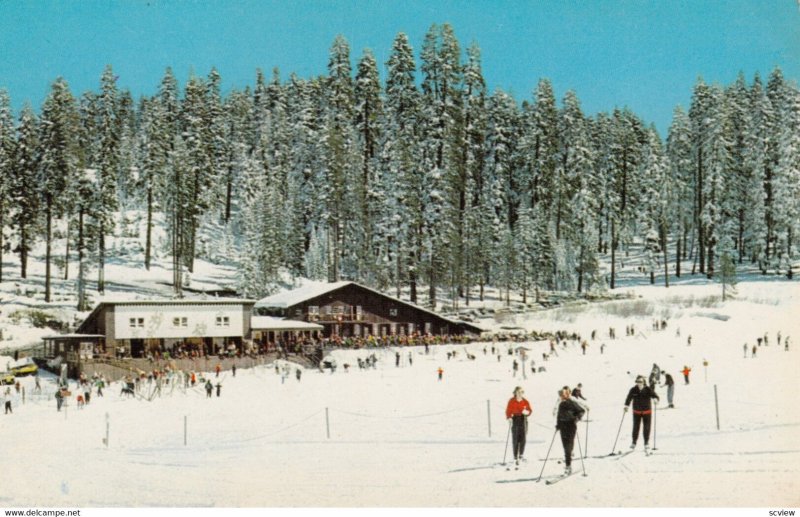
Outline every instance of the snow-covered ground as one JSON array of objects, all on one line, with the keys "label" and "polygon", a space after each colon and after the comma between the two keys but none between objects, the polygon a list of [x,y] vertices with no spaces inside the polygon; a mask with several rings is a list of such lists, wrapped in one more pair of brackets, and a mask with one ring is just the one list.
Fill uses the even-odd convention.
[{"label": "snow-covered ground", "polygon": [[[336,352],[339,369],[333,374],[305,370],[299,382],[293,374],[283,381],[271,365],[221,377],[221,396],[207,399],[201,387],[175,388],[152,400],[120,398],[120,386],[107,387],[104,398],[94,397],[86,409],[76,409],[74,397],[66,411],[57,412],[53,398],[33,395],[33,378],[25,379],[26,401],[15,398],[13,415],[0,415],[4,473],[1,506],[105,507],[110,506],[180,506],[491,507],[495,506],[580,507],[800,507],[800,418],[795,391],[800,355],[800,289],[796,282],[747,282],[739,285],[737,299],[720,302],[718,286],[631,287],[636,299],[557,309],[521,317],[514,323],[529,329],[578,331],[587,339],[595,328],[599,332],[584,356],[576,344],[558,348],[558,356],[543,362],[546,342],[526,342],[530,357],[547,371],[513,378],[508,343],[496,343],[500,356],[491,356],[491,343],[441,347],[401,349],[401,367],[395,367],[395,349],[377,351],[377,369],[358,370],[356,357],[366,358],[371,351]],[[550,487],[536,481],[555,431],[553,412],[558,387],[583,383],[592,421],[579,427],[580,443],[589,457],[573,466],[587,472]],[[655,362],[676,379],[675,409],[666,409],[664,388],[651,443],[658,450],[648,458],[640,450],[621,459],[597,458],[609,454],[622,424],[616,449],[628,449],[632,417],[623,415],[623,402],[636,374],[647,375]],[[515,385],[523,386],[534,409],[529,428],[526,464],[518,471],[502,468],[508,428],[504,418],[505,405]],[[545,478],[563,471],[561,442],[557,437],[543,474]],[[752,346],[767,332],[770,346],[760,346],[756,358],[744,357],[743,345]],[[652,331],[653,318],[667,319],[667,330]],[[680,369],[691,366],[691,383],[685,386]],[[634,324],[637,335],[628,338],[624,326]],[[715,411],[715,385],[719,401],[719,431]],[[616,327],[617,340],[607,339],[609,326]],[[52,380],[44,379],[45,392],[53,392]],[[447,351],[458,349],[457,358],[448,360]],[[443,380],[437,380],[437,368],[444,368]],[[103,444],[108,422],[109,446]],[[782,344],[791,335],[789,352]]]}]

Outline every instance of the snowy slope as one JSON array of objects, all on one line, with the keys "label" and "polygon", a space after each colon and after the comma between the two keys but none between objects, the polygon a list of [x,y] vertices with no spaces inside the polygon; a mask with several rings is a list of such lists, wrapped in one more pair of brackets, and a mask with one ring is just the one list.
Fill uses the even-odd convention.
[{"label": "snowy slope", "polygon": [[[422,348],[401,349],[402,365],[396,368],[394,350],[377,350],[378,368],[360,371],[355,357],[367,358],[369,351],[335,352],[339,368],[335,374],[305,371],[298,382],[293,373],[283,381],[271,365],[222,377],[222,397],[207,399],[201,388],[176,388],[153,401],[120,399],[118,384],[80,411],[72,399],[66,412],[57,413],[52,398],[28,396],[25,405],[17,398],[13,415],[2,416],[2,427],[3,464],[14,466],[14,475],[5,477],[0,502],[4,506],[453,506],[586,506],[591,507],[690,506],[783,507],[800,505],[800,446],[796,438],[800,425],[793,383],[800,361],[799,290],[796,283],[753,282],[740,284],[737,300],[718,302],[719,286],[637,287],[632,291],[643,298],[542,312],[516,323],[529,328],[578,331],[585,337],[599,329],[585,356],[574,343],[546,362],[541,361],[546,342],[525,343],[533,360],[548,371],[514,379],[506,343],[497,343],[501,360],[482,351],[492,343],[432,348],[428,356]],[[622,405],[635,373],[647,374],[654,361],[676,378],[676,409],[659,409],[656,418],[656,453],[648,458],[639,450],[621,460],[593,457],[610,453],[623,416]],[[554,486],[534,483],[554,434],[552,411],[558,387],[582,382],[590,409],[586,477],[578,475]],[[534,409],[528,432],[527,462],[519,472],[501,467],[506,439],[505,405],[515,385],[522,385]],[[742,345],[767,332],[771,345],[759,348],[757,358],[743,357]],[[557,437],[544,476],[560,473],[561,444]],[[631,422],[626,415],[616,449],[628,448]],[[792,338],[789,352],[775,342],[778,330]],[[651,331],[653,317],[669,319],[666,331]],[[690,385],[684,385],[679,371],[686,364],[693,368]],[[715,427],[714,385],[718,387],[720,430]],[[617,340],[606,340],[608,326],[616,326]],[[625,337],[626,324],[635,324],[637,336]],[[584,423],[578,432],[582,448],[587,437]],[[460,350],[455,360],[445,357],[450,349]],[[188,444],[184,446],[184,416],[188,424]],[[33,392],[33,379],[25,379],[27,394]],[[102,444],[109,421],[110,446]],[[435,376],[438,367],[445,369],[442,382]],[[464,347],[477,357],[468,361]]]}]

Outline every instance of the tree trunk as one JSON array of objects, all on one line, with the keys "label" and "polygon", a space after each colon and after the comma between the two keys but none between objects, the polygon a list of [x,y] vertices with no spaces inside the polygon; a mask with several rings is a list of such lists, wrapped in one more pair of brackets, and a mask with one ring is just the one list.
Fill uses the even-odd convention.
[{"label": "tree trunk", "polygon": [[147,212],[146,235],[145,258],[145,266],[146,270],[150,271],[151,259],[152,235],[152,223],[153,201],[153,197],[152,186],[148,186],[147,199]]},{"label": "tree trunk", "polygon": [[616,244],[617,240],[616,233],[616,222],[613,217],[611,220],[611,270],[610,289],[615,289],[616,269]]},{"label": "tree trunk", "polygon": [[104,276],[105,248],[105,226],[103,221],[101,221],[99,229],[99,235],[98,250],[99,254],[98,275],[98,284],[97,289],[99,294],[104,294],[105,283]]},{"label": "tree trunk", "polygon": [[678,235],[676,242],[676,277],[680,278],[681,274],[681,265],[682,251],[683,253],[682,246],[682,240],[681,235]]},{"label": "tree trunk", "polygon": [[27,262],[28,258],[27,227],[23,221],[20,227],[20,253],[21,275],[23,279],[27,278]]},{"label": "tree trunk", "polygon": [[65,248],[64,269],[64,281],[68,280],[69,276],[69,263],[70,245],[70,241],[69,237],[70,233],[69,228],[70,224],[68,218],[67,224]]},{"label": "tree trunk", "polygon": [[52,237],[52,196],[47,193],[46,200],[46,268],[45,275],[45,302],[51,302],[51,271]]},{"label": "tree trunk", "polygon": [[84,281],[85,277],[83,250],[83,231],[84,225],[83,221],[84,215],[84,209],[82,206],[79,210],[78,246],[78,258],[79,262],[78,267],[78,297],[77,310],[82,311],[86,310],[85,305],[86,305],[85,298],[85,285]]}]

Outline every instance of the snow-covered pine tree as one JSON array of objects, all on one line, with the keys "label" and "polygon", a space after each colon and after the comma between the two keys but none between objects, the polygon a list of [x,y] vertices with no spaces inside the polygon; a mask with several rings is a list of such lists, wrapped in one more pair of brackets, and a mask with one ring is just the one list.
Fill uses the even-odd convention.
[{"label": "snow-covered pine tree", "polygon": [[786,99],[782,111],[782,125],[783,129],[778,144],[778,161],[774,176],[775,219],[778,242],[777,255],[781,258],[779,265],[789,279],[793,278],[793,262],[795,255],[796,237],[800,232],[800,91],[795,87],[787,86]]},{"label": "snow-covered pine tree", "polygon": [[686,258],[688,254],[687,245],[688,235],[692,226],[694,201],[692,186],[694,172],[690,120],[682,108],[678,105],[673,112],[673,119],[669,129],[667,140],[667,154],[669,161],[670,175],[669,182],[671,186],[672,202],[669,211],[676,243],[675,276],[680,277],[682,272],[681,268],[682,260]]},{"label": "snow-covered pine tree", "polygon": [[704,228],[707,263],[706,274],[709,279],[714,276],[716,245],[732,231],[732,210],[730,206],[731,194],[736,195],[733,189],[728,188],[733,164],[731,152],[732,142],[729,108],[721,88],[715,85],[709,89],[711,115],[707,118],[706,148],[704,152],[707,159],[702,182],[700,186],[702,197],[704,201],[699,215],[700,223]]},{"label": "snow-covered pine tree", "polygon": [[775,271],[780,271],[780,262],[778,240],[777,216],[779,202],[775,196],[775,173],[780,159],[778,148],[784,126],[785,107],[788,103],[788,88],[780,68],[776,67],[771,73],[767,84],[766,93],[771,108],[766,119],[768,137],[767,142],[765,175],[764,179],[765,197],[765,213],[767,236],[765,255],[771,269]]},{"label": "snow-covered pine tree", "polygon": [[411,303],[417,303],[417,286],[420,261],[422,228],[423,224],[422,199],[424,188],[418,145],[421,132],[421,118],[420,95],[415,84],[416,65],[414,61],[413,50],[405,33],[399,33],[394,40],[391,54],[387,63],[387,73],[385,99],[385,118],[383,134],[383,188],[387,193],[384,215],[379,227],[386,250],[384,262],[391,272],[387,275],[394,283],[398,298],[405,281],[409,286]]},{"label": "snow-covered pine tree", "polygon": [[102,294],[105,289],[105,240],[107,235],[113,235],[114,223],[114,214],[118,208],[117,188],[120,158],[121,121],[118,115],[118,106],[119,100],[115,76],[111,65],[107,65],[101,77],[101,93],[97,100],[97,125],[98,153],[91,164],[96,173],[95,189],[93,197],[93,218],[97,228],[98,277],[97,290]]},{"label": "snow-covered pine tree", "polygon": [[628,245],[633,234],[636,218],[636,210],[641,193],[637,185],[638,179],[636,175],[641,159],[641,154],[644,137],[644,131],[640,119],[629,110],[614,110],[610,127],[612,134],[609,171],[612,176],[607,180],[608,192],[609,225],[611,245],[611,274],[609,286],[613,290],[616,286],[617,253],[621,245]]},{"label": "snow-covered pine tree", "polygon": [[669,269],[667,257],[667,243],[672,224],[671,217],[671,209],[676,206],[673,199],[675,185],[672,177],[670,168],[663,150],[660,138],[655,128],[651,127],[647,132],[647,142],[644,148],[644,154],[640,171],[642,179],[641,183],[645,191],[642,209],[645,223],[642,229],[645,242],[645,250],[648,260],[648,271],[650,275],[650,283],[654,284],[659,264],[663,264],[664,269],[665,287],[669,287]]},{"label": "snow-covered pine tree", "polygon": [[463,154],[459,153],[463,129],[462,93],[463,73],[459,44],[450,24],[440,26],[433,25],[426,35],[421,52],[422,90],[425,99],[423,105],[425,132],[422,157],[426,167],[425,176],[426,181],[424,210],[425,226],[423,245],[423,256],[429,287],[429,306],[436,307],[438,285],[452,279],[446,272],[446,265],[452,262],[454,251],[458,246],[456,239],[457,198],[462,187],[458,180],[463,177]]},{"label": "snow-covered pine tree", "polygon": [[39,176],[38,180],[39,194],[44,209],[46,250],[45,255],[45,302],[51,302],[51,291],[53,224],[54,220],[63,214],[67,200],[64,195],[72,183],[77,169],[79,149],[76,136],[78,132],[78,118],[76,102],[66,81],[60,77],[53,83],[43,106],[40,121]]},{"label": "snow-covered pine tree", "polygon": [[[488,220],[481,216],[483,196],[486,126],[487,126],[486,101],[486,87],[482,72],[480,49],[476,43],[472,43],[467,51],[467,63],[464,70],[464,127],[462,148],[464,177],[462,181],[464,187],[459,200],[458,235],[459,248],[457,273],[460,295],[465,297],[465,303],[469,305],[471,288],[476,278],[481,278],[481,266],[488,261],[489,249],[482,245],[480,236],[490,231],[487,227]],[[524,179],[515,171],[518,176],[514,182],[520,186]],[[482,289],[479,298],[483,299]]]},{"label": "snow-covered pine tree", "polygon": [[349,45],[343,36],[337,35],[330,50],[326,88],[326,105],[324,137],[326,142],[325,151],[325,183],[328,192],[326,197],[324,218],[328,226],[329,281],[334,282],[338,281],[344,272],[350,278],[355,272],[354,246],[350,241],[358,235],[363,235],[363,228],[358,229],[354,228],[358,223],[357,215],[363,213],[362,209],[354,205],[356,201],[351,196],[359,168],[353,166],[358,161],[358,154],[356,150],[353,124],[354,118],[354,88],[351,74],[350,53]]},{"label": "snow-covered pine tree", "polygon": [[767,231],[765,207],[766,203],[765,178],[767,166],[767,147],[769,123],[771,107],[763,87],[760,77],[757,73],[748,94],[748,109],[745,132],[745,155],[744,169],[746,185],[744,228],[742,239],[743,247],[751,262],[757,263],[762,273],[766,275],[767,269],[766,249]]},{"label": "snow-covered pine tree", "polygon": [[699,262],[699,273],[706,273],[707,228],[701,216],[704,211],[706,201],[704,194],[707,190],[704,185],[709,163],[708,139],[711,132],[710,128],[715,116],[711,96],[710,87],[699,77],[694,88],[689,112],[689,116],[691,124],[694,168],[693,189],[695,200],[693,219],[694,232],[690,252],[690,258],[694,253],[695,241],[697,245],[697,251],[691,273],[695,274],[695,265]]},{"label": "snow-covered pine tree", "polygon": [[15,141],[14,134],[14,123],[8,94],[4,89],[0,89],[0,283],[3,279],[2,256],[7,246],[5,236],[5,227],[8,219],[7,213],[11,205],[10,201],[13,163]]},{"label": "snow-covered pine tree", "polygon": [[11,201],[15,208],[11,215],[11,221],[17,241],[16,249],[19,253],[21,271],[19,275],[23,278],[27,278],[28,255],[39,231],[39,210],[38,160],[37,153],[39,148],[38,139],[38,122],[35,114],[30,104],[26,103],[21,110],[16,131],[16,142],[13,160],[11,188]]},{"label": "snow-covered pine tree", "polygon": [[[596,188],[594,154],[587,122],[582,112],[578,98],[574,91],[570,90],[565,95],[562,109],[559,113],[559,156],[556,174],[558,178],[555,210],[556,239],[564,238],[566,251],[572,258],[577,275],[576,288],[579,293],[590,288],[597,282],[598,264],[595,244],[597,240],[595,219],[598,211],[598,202]],[[569,271],[559,272],[568,275]],[[559,229],[563,223],[564,229]]]},{"label": "snow-covered pine tree", "polygon": [[730,138],[731,167],[729,182],[731,190],[731,209],[736,220],[736,233],[734,242],[738,255],[738,262],[742,263],[745,253],[744,239],[745,227],[745,216],[748,208],[747,204],[749,184],[747,166],[747,126],[749,102],[747,85],[744,75],[740,72],[734,84],[725,89],[725,101],[728,106],[729,125],[731,133]]},{"label": "snow-covered pine tree", "polygon": [[380,212],[380,201],[385,198],[379,179],[379,159],[378,146],[381,139],[380,130],[380,123],[382,116],[381,86],[376,62],[371,50],[365,49],[358,65],[354,89],[355,101],[355,123],[361,168],[358,182],[353,185],[356,204],[360,211],[357,215],[360,220],[358,227],[364,232],[360,236],[356,233],[356,262],[357,278],[372,285],[378,276],[375,271],[377,254],[374,231]]}]

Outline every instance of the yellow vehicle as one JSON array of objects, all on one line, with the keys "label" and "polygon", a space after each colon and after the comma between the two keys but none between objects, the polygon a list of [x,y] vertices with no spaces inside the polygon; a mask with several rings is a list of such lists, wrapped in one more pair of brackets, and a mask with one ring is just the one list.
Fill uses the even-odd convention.
[{"label": "yellow vehicle", "polygon": [[10,372],[15,376],[21,376],[34,375],[38,372],[38,368],[31,358],[26,359],[28,360],[21,360],[22,364],[18,364],[10,368]]},{"label": "yellow vehicle", "polygon": [[13,385],[15,382],[15,378],[13,374],[11,373],[6,372],[0,374],[0,384],[7,385]]}]

